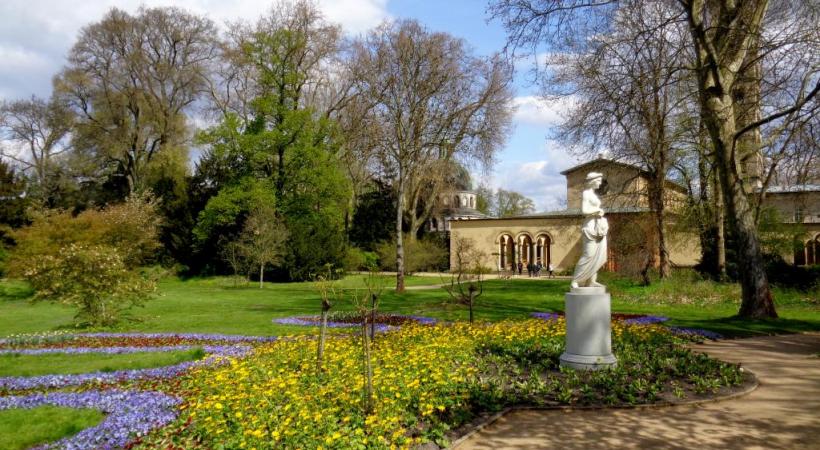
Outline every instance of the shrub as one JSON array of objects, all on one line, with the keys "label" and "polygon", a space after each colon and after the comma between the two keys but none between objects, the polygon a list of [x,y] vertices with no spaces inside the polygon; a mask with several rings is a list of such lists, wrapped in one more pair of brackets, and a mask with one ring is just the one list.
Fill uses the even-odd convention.
[{"label": "shrub", "polygon": [[143,278],[133,271],[128,270],[124,260],[114,247],[103,245],[85,245],[72,243],[62,248],[55,254],[44,255],[40,258],[29,260],[24,265],[22,273],[36,291],[34,300],[51,300],[77,307],[78,311],[76,318],[80,323],[98,326],[106,326],[114,324],[118,321],[123,311],[146,300],[155,289],[154,283]]},{"label": "shrub", "polygon": [[[422,271],[437,271],[446,270],[448,266],[448,251],[445,245],[441,241],[434,238],[409,239],[406,235],[404,241],[405,263],[405,269],[406,273],[412,273]],[[376,252],[379,256],[379,265],[382,270],[396,271],[396,249],[395,242],[391,241],[379,243],[376,247]]]},{"label": "shrub", "polygon": [[159,246],[158,237],[159,218],[157,212],[157,204],[150,194],[138,194],[130,197],[123,203],[109,206],[100,210],[87,210],[75,217],[69,211],[55,210],[45,210],[32,212],[32,225],[14,231],[11,235],[16,243],[9,270],[15,272],[14,265],[27,259],[56,254],[63,248],[71,244],[88,245],[104,245],[114,248],[123,258],[124,264],[130,269],[151,262]]},{"label": "shrub", "polygon": [[123,203],[98,210],[88,210],[75,217],[65,211],[47,210],[34,213],[31,225],[11,233],[16,244],[7,266],[9,276],[27,279],[36,291],[35,299],[48,299],[75,306],[79,309],[77,316],[78,321],[96,326],[113,324],[120,319],[122,311],[145,300],[154,289],[154,283],[137,273],[137,267],[152,260],[158,247],[157,235],[159,223],[155,201],[148,195],[134,195]]},{"label": "shrub", "polygon": [[805,267],[795,266],[786,262],[780,255],[765,255],[767,275],[770,283],[785,288],[792,288],[804,292],[808,292],[820,288],[820,266],[807,266]]},{"label": "shrub", "polygon": [[373,252],[369,252],[357,247],[349,247],[346,253],[344,263],[344,269],[347,271],[368,271],[378,267],[379,257],[377,253]]}]

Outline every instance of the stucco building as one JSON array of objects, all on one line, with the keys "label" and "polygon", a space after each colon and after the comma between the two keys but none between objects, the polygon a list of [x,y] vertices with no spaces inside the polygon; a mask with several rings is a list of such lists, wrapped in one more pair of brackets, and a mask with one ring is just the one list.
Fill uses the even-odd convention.
[{"label": "stucco building", "polygon": [[793,254],[783,255],[786,260],[798,266],[820,264],[820,184],[806,184],[793,186],[780,186],[768,188],[763,201],[764,206],[775,209],[783,222],[791,224],[799,224],[803,236],[796,244]]},{"label": "stucco building", "polygon": [[[567,206],[565,210],[505,218],[494,218],[474,216],[448,221],[445,226],[450,232],[451,249],[458,238],[470,238],[486,256],[483,266],[499,270],[510,270],[520,262],[525,268],[528,263],[547,265],[552,264],[557,271],[572,271],[580,255],[581,225],[583,217],[580,212],[581,194],[584,188],[586,174],[593,171],[603,173],[607,183],[608,192],[600,196],[610,225],[607,270],[635,271],[645,266],[657,247],[657,238],[647,193],[648,173],[638,167],[602,158],[599,158],[561,172],[566,178]],[[764,200],[764,207],[776,209],[784,223],[801,223],[805,234],[793,254],[783,255],[786,260],[797,265],[820,264],[820,185],[803,185],[797,186],[768,188]],[[687,193],[684,187],[672,181],[667,181],[664,200],[666,211],[666,238],[671,264],[678,267],[690,267],[698,263],[701,255],[699,237],[696,231],[679,226],[676,222],[676,212],[685,204]]]},{"label": "stucco building", "polygon": [[[470,238],[487,255],[483,265],[496,269],[510,270],[520,262],[524,265],[540,263],[545,267],[551,264],[558,271],[571,271],[580,256],[581,225],[583,217],[580,212],[581,193],[584,188],[586,174],[593,171],[603,173],[607,183],[607,192],[601,198],[610,225],[609,254],[607,268],[613,270],[636,268],[645,265],[655,239],[647,193],[648,173],[635,166],[601,158],[562,171],[567,181],[567,210],[504,218],[481,218],[450,222],[451,247],[458,238]],[[700,256],[699,240],[697,234],[684,230],[677,230],[671,213],[667,233],[667,244],[672,264],[678,266],[694,266]],[[674,210],[685,202],[686,190],[681,186],[668,180],[665,202],[667,208]]]}]

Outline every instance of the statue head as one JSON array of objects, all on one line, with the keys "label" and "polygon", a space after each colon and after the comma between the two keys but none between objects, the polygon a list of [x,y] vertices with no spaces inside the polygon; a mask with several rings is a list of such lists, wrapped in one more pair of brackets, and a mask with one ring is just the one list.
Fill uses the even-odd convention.
[{"label": "statue head", "polygon": [[600,187],[603,181],[603,174],[598,172],[589,172],[586,177],[586,187],[596,189]]}]

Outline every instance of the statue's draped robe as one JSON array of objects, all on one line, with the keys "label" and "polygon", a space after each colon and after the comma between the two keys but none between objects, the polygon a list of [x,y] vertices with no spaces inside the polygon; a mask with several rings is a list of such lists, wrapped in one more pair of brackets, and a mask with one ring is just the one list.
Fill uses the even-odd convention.
[{"label": "statue's draped robe", "polygon": [[591,279],[605,263],[607,258],[607,243],[608,223],[606,218],[597,216],[600,210],[600,199],[590,190],[583,193],[582,213],[586,215],[582,228],[582,253],[576,266],[572,281],[581,286],[588,286]]}]

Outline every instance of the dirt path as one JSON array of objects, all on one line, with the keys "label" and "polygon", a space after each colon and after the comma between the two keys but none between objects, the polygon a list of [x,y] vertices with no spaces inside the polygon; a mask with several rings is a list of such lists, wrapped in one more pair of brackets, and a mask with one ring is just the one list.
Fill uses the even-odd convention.
[{"label": "dirt path", "polygon": [[808,334],[764,337],[713,342],[693,347],[721,360],[739,362],[758,376],[760,386],[751,394],[737,399],[692,406],[619,410],[575,411],[515,411],[503,417],[455,448],[459,450],[478,449],[696,449],[820,449],[820,357],[820,334]]}]

